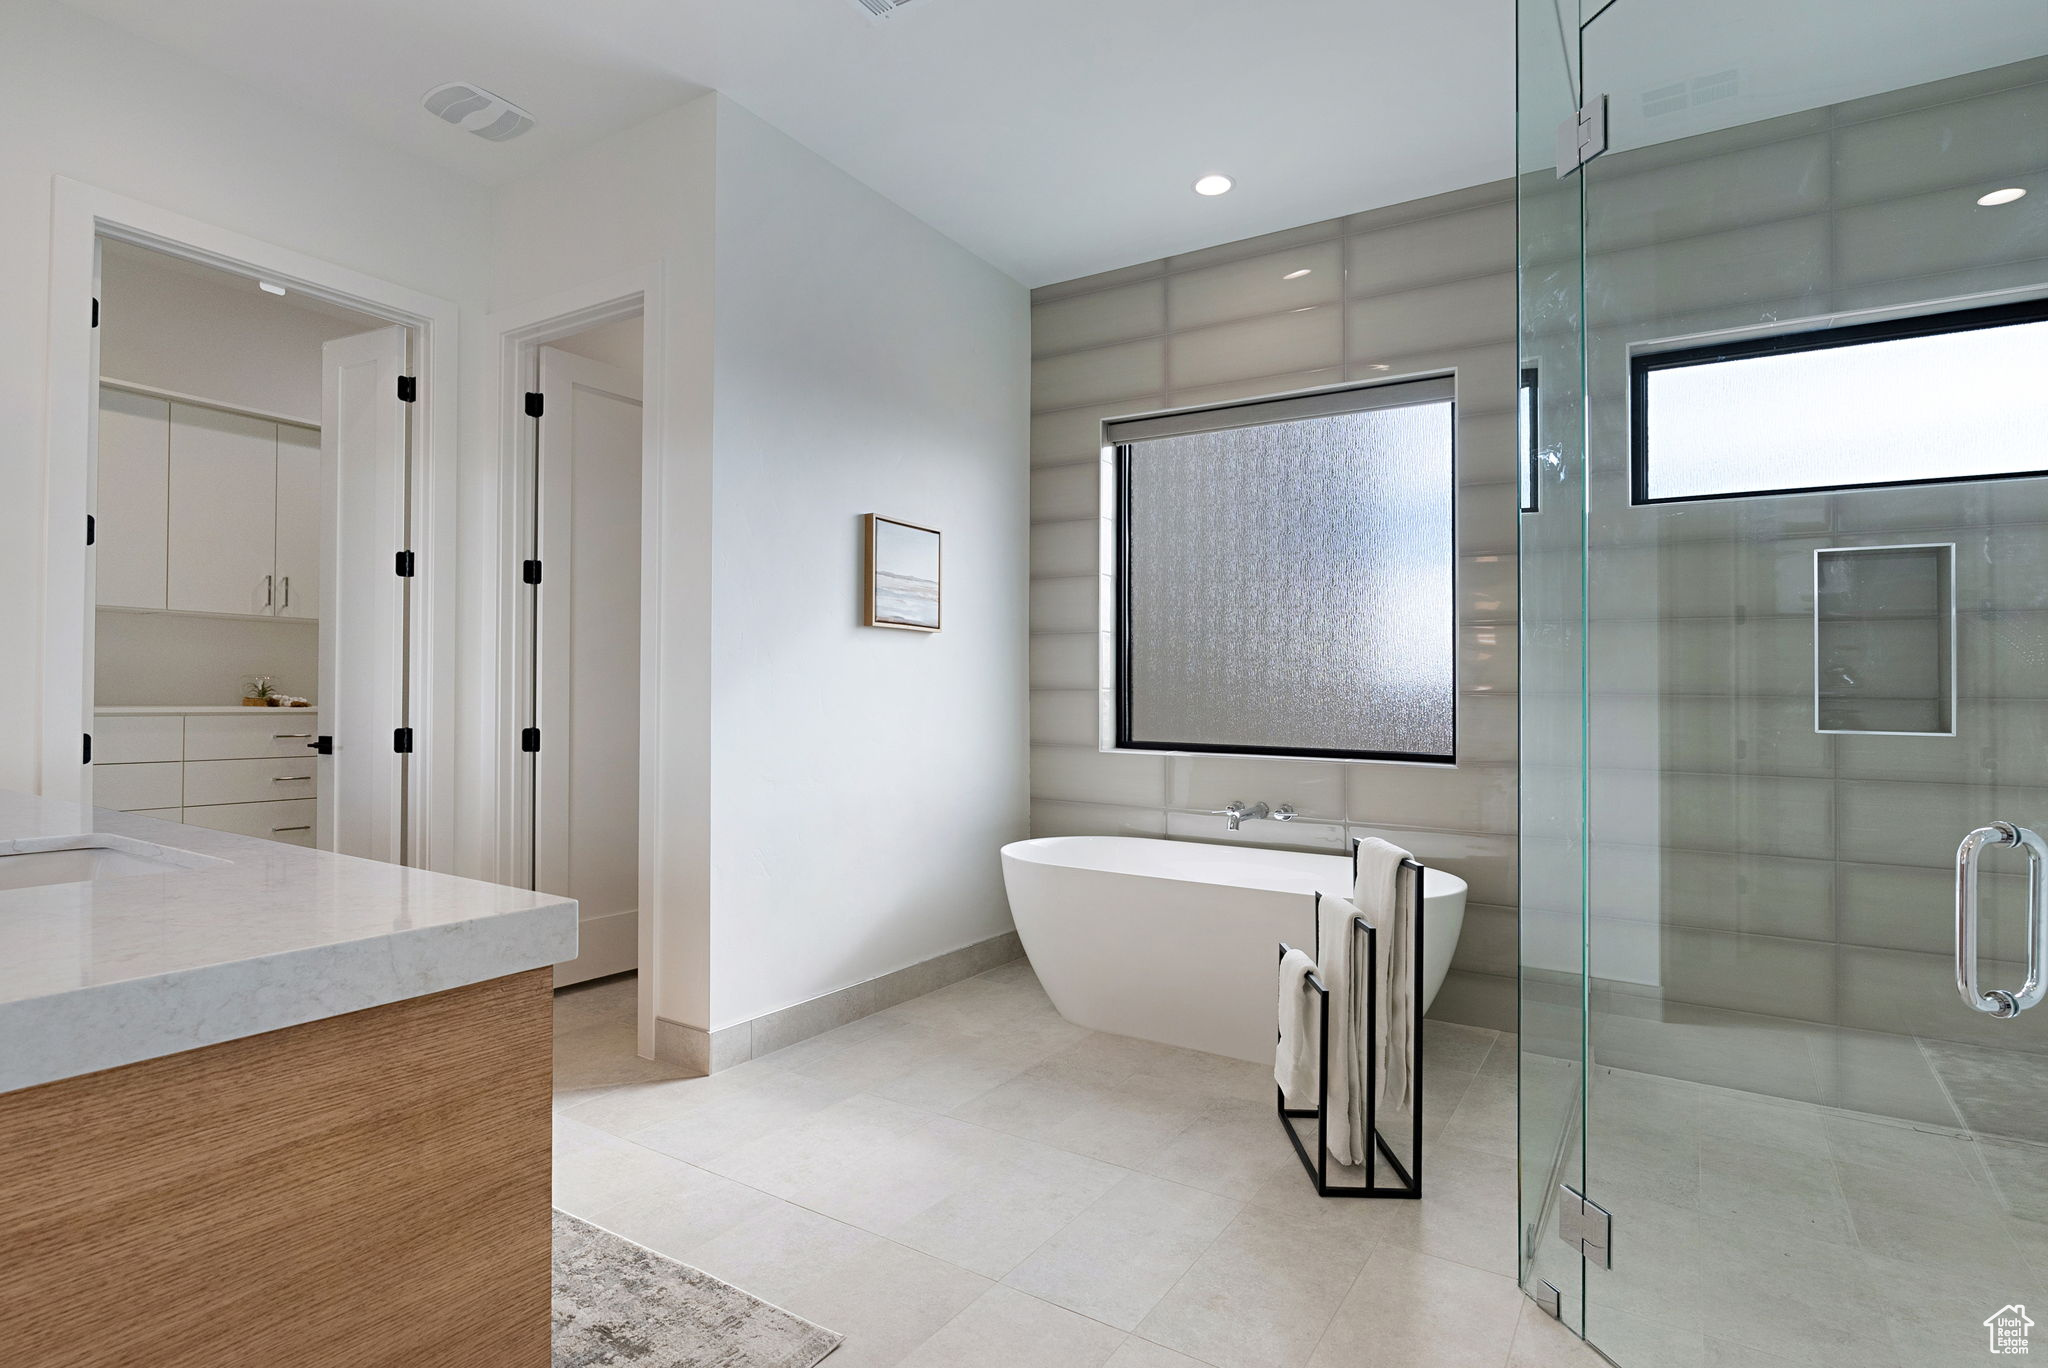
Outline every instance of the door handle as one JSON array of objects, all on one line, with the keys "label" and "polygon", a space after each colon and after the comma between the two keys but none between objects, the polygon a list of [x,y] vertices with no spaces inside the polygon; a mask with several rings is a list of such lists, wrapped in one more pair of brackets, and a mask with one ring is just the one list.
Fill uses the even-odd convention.
[{"label": "door handle", "polygon": [[[2001,1018],[2012,1018],[2048,997],[2048,966],[2043,966],[2044,942],[2048,942],[2048,882],[2044,882],[2044,865],[2048,865],[2048,844],[2033,831],[2004,821],[1970,831],[1958,845],[1956,860],[1956,982],[1959,994],[1972,1010]],[[1994,845],[2019,846],[2028,856],[2028,886],[2027,975],[2018,992],[1981,989],[1978,976],[1979,858],[1983,848]]]},{"label": "door handle", "polygon": [[289,576],[281,577],[282,600],[280,607],[289,608],[290,602]]},{"label": "door handle", "polygon": [[265,575],[266,592],[265,607],[275,607],[275,575]]}]

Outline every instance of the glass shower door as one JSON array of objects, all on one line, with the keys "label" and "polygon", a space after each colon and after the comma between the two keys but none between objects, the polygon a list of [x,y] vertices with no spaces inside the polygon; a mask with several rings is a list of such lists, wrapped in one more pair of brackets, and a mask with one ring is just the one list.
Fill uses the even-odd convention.
[{"label": "glass shower door", "polygon": [[[1569,1036],[1568,1014],[1524,1001],[1524,1223],[1555,1224],[1560,1180],[1612,1213],[1607,1250],[1554,1278],[1569,1321],[1576,1274],[1584,1335],[1624,1368],[1743,1363],[1907,1368],[1981,1361],[1994,1336],[2026,1334],[2019,1306],[2048,1311],[2048,1009],[2003,1016],[1972,1007],[1957,990],[1956,848],[1980,828],[1978,990],[2018,990],[2030,974],[2028,855],[1993,824],[2048,831],[2048,478],[2048,314],[2048,7],[2000,0],[1865,5],[1614,0],[1577,29],[1581,104],[1604,105],[1606,149],[1562,182],[1577,192],[1579,378],[1560,342],[1571,268],[1541,281],[1529,208],[1556,197],[1524,194],[1524,349],[1542,358],[1537,450],[1562,501],[1524,517],[1524,977],[1575,986],[1557,930],[1572,925],[1584,950],[1580,1132],[1541,1121],[1546,1094],[1529,1086],[1541,1034]],[[1570,733],[1569,665],[1539,660],[1543,623],[1563,643],[1578,609],[1583,731]],[[1529,1281],[1578,1250],[1541,1228]],[[1559,1135],[1558,1160],[1536,1173],[1540,1130]],[[1571,508],[1573,442],[1583,441],[1583,498]]]}]

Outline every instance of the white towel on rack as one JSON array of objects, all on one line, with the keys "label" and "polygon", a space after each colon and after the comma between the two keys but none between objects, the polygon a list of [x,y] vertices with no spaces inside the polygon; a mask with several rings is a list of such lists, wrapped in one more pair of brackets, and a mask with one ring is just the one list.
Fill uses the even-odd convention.
[{"label": "white towel on rack", "polygon": [[1288,1107],[1302,1108],[1314,1105],[1318,1036],[1317,1014],[1318,996],[1306,983],[1306,975],[1317,970],[1316,962],[1306,951],[1290,947],[1280,961],[1278,980],[1278,1031],[1274,1076]]},{"label": "white towel on rack", "polygon": [[1363,1164],[1370,1138],[1365,1125],[1364,1048],[1364,980],[1353,964],[1353,950],[1360,940],[1354,936],[1353,921],[1361,912],[1350,900],[1322,893],[1317,905],[1320,966],[1329,997],[1327,1056],[1328,1078],[1324,1097],[1326,1145],[1331,1157],[1343,1165]]},{"label": "white towel on rack", "polygon": [[1416,1004],[1413,991],[1415,926],[1402,891],[1402,862],[1411,858],[1409,852],[1376,837],[1359,841],[1355,854],[1354,902],[1376,932],[1377,954],[1373,1030],[1377,1048],[1378,1106],[1384,1110],[1404,1110],[1411,1104]]}]

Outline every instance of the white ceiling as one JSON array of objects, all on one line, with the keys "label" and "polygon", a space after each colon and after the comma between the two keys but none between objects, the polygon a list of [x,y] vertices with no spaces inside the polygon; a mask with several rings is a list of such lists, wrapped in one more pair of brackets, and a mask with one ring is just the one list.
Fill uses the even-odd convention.
[{"label": "white ceiling", "polygon": [[[1037,285],[1501,177],[1512,167],[1512,3],[1504,0],[926,0],[878,23],[850,0],[335,0],[310,5],[251,0],[69,0],[87,11],[485,183],[498,183],[703,92],[717,88],[1016,278]],[[493,145],[434,119],[418,107],[425,90],[452,79],[476,82],[532,111],[538,127],[514,143]],[[1190,182],[1210,170],[1236,177],[1238,189],[1216,200],[1193,196]]]}]

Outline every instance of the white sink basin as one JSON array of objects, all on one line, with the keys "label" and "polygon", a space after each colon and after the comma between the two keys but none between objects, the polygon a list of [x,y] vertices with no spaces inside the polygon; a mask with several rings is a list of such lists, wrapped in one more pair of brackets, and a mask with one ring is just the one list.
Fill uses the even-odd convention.
[{"label": "white sink basin", "polygon": [[96,833],[74,837],[39,839],[0,844],[0,890],[96,881],[103,879],[175,873],[227,863],[213,857],[116,836]]}]

